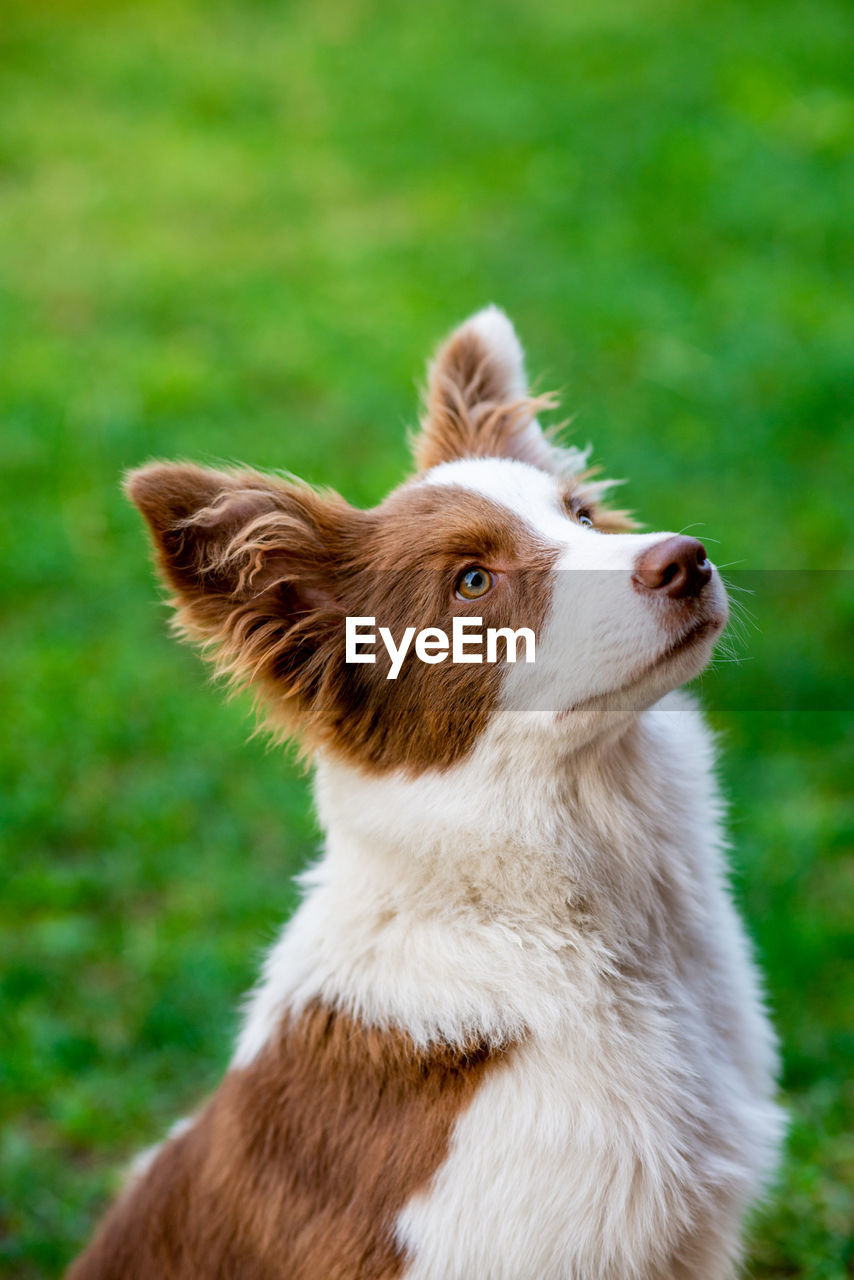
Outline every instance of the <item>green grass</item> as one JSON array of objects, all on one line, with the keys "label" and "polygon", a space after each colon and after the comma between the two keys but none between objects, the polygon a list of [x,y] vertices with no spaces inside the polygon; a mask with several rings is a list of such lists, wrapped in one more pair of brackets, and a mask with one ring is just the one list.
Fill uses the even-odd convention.
[{"label": "green grass", "polygon": [[150,456],[241,459],[337,485],[354,502],[374,502],[404,473],[416,378],[429,347],[456,320],[490,299],[511,311],[545,386],[560,386],[580,440],[591,438],[610,472],[631,477],[627,499],[654,528],[703,523],[720,562],[806,572],[758,579],[749,661],[702,682],[723,742],[738,893],[761,957],[785,1054],[784,1091],[793,1126],[783,1175],[752,1229],[751,1276],[838,1280],[854,1272],[854,1029],[854,814],[850,803],[854,688],[849,668],[854,524],[851,520],[854,154],[850,7],[842,0],[663,0],[397,5],[362,0],[53,4],[7,0],[0,30],[0,320],[3,508],[2,1025],[0,1052],[0,1263],[8,1277],[55,1276],[86,1235],[122,1162],[213,1085],[226,1062],[240,995],[294,897],[290,878],[316,845],[305,781],[287,757],[247,738],[247,704],[222,702],[193,654],[168,640],[138,520],[118,494],[120,472]]}]

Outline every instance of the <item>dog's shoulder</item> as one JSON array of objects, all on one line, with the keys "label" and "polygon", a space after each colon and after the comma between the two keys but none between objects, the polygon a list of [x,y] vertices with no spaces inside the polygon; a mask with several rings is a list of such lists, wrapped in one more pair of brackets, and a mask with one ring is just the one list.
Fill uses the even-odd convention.
[{"label": "dog's shoulder", "polygon": [[503,1055],[482,1045],[419,1047],[401,1030],[365,1026],[344,1012],[315,1003],[296,1016],[288,1016],[255,1060],[230,1070],[204,1111],[164,1142],[110,1212],[89,1248],[72,1267],[68,1280],[97,1280],[210,1275],[240,1276],[242,1280],[316,1280],[317,1276],[352,1275],[378,1280],[402,1274],[403,1259],[392,1235],[396,1217],[407,1200],[428,1182],[445,1158],[454,1122]]}]

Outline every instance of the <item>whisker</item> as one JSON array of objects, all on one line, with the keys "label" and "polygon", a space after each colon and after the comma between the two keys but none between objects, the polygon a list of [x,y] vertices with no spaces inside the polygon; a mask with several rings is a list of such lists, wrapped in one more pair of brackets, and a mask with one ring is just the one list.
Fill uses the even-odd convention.
[{"label": "whisker", "polygon": [[[702,528],[702,522],[697,522],[683,527],[677,532],[680,536],[684,534],[689,530],[697,528]],[[715,543],[716,545],[720,545],[720,540],[709,535],[703,535],[703,543]]]},{"label": "whisker", "polygon": [[760,630],[759,621],[756,614],[749,608],[745,601],[737,598],[730,599],[731,613],[731,618],[736,621],[750,626],[756,630]]}]

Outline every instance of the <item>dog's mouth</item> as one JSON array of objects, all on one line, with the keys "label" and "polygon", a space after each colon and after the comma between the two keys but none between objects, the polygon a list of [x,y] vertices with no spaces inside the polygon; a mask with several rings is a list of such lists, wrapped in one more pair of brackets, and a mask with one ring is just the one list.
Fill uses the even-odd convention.
[{"label": "dog's mouth", "polygon": [[725,624],[726,618],[718,613],[711,616],[697,620],[686,629],[681,636],[670,643],[663,653],[656,658],[647,670],[649,674],[666,663],[673,657],[692,646],[698,641],[708,636],[720,634]]},{"label": "dog's mouth", "polygon": [[727,615],[724,611],[716,611],[694,621],[666,646],[664,650],[630,679],[614,689],[577,702],[557,713],[557,720],[562,721],[577,712],[590,710],[596,707],[616,710],[617,700],[645,685],[682,654],[686,653],[704,640],[715,639],[721,634],[726,624]]},{"label": "dog's mouth", "polygon": [[726,626],[727,615],[725,610],[716,610],[707,613],[691,622],[683,632],[671,641],[664,650],[625,685],[626,690],[644,682],[668,665],[681,654],[686,652],[704,640],[717,638]]}]

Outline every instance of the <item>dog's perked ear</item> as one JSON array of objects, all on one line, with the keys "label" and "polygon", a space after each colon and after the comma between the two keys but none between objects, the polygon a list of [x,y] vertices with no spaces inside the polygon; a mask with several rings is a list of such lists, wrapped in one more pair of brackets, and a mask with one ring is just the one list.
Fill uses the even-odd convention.
[{"label": "dog's perked ear", "polygon": [[178,632],[201,642],[218,669],[238,685],[253,683],[280,712],[284,721],[310,706],[322,683],[328,656],[325,648],[341,628],[343,608],[339,595],[340,581],[358,543],[363,515],[334,493],[321,494],[305,486],[245,469],[213,470],[190,465],[153,463],[128,474],[124,489],[149,524],[160,572],[172,591]]},{"label": "dog's perked ear", "polygon": [[492,305],[473,315],[449,336],[430,365],[421,428],[412,441],[415,461],[420,472],[443,463],[469,458],[499,457],[520,460],[558,477],[575,493],[577,501],[595,514],[596,527],[605,532],[624,532],[638,527],[627,511],[610,509],[602,499],[615,482],[597,478],[597,468],[587,468],[588,450],[555,443],[538,423],[537,412],[554,408],[557,402],[551,394],[532,396],[528,390],[522,347],[508,316]]},{"label": "dog's perked ear", "polygon": [[474,457],[502,457],[519,459],[551,472],[563,471],[570,461],[578,468],[584,457],[577,450],[559,450],[549,442],[535,418],[538,411],[555,406],[552,396],[529,396],[521,345],[511,322],[503,311],[491,305],[470,318],[451,334],[439,350],[429,368],[422,427],[412,443],[418,470],[426,470],[443,462]]}]

